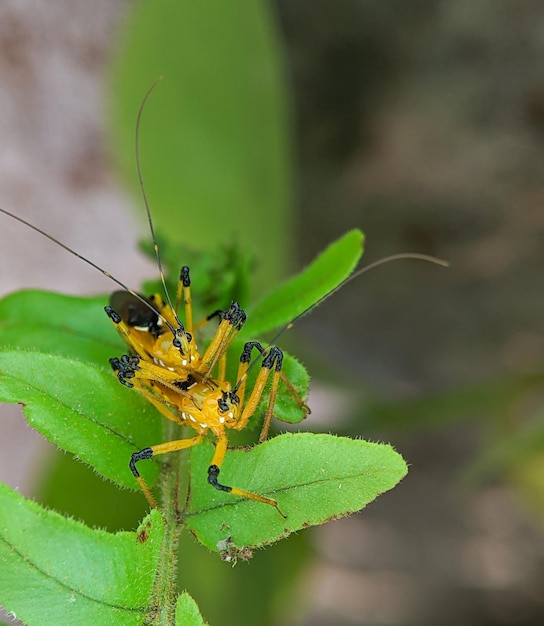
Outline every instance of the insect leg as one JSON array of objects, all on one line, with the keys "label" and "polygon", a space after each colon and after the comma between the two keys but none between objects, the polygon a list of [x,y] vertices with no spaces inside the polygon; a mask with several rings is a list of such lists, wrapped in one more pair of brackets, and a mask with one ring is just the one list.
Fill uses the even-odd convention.
[{"label": "insect leg", "polygon": [[208,483],[218,490],[230,493],[248,499],[264,503],[275,507],[282,517],[287,518],[280,509],[275,499],[270,498],[246,491],[236,487],[226,485],[219,483],[218,478],[220,471],[227,449],[228,442],[226,434],[224,433],[218,437],[218,439],[215,452],[208,470]]},{"label": "insect leg", "polygon": [[175,311],[178,311],[182,298],[184,302],[185,318],[185,327],[192,336],[194,331],[193,324],[192,298],[191,291],[190,271],[188,266],[182,266],[178,283],[175,302]]},{"label": "insect leg", "polygon": [[109,318],[112,320],[119,334],[125,343],[132,352],[143,358],[149,358],[149,355],[142,342],[137,340],[134,335],[134,331],[111,306],[106,306],[104,309]]},{"label": "insect leg", "polygon": [[188,448],[198,444],[203,440],[203,435],[198,435],[192,438],[172,441],[148,447],[132,454],[129,466],[138,484],[152,508],[158,508],[155,500],[147,484],[136,467],[136,463],[143,460],[149,459],[155,456]]},{"label": "insect leg", "polygon": [[[224,314],[224,310],[218,309],[208,315],[194,326],[194,330],[196,331],[203,327],[214,318],[217,317],[221,320]],[[216,379],[221,382],[225,380],[226,378],[227,351],[225,350],[222,355],[219,359],[219,367]]]},{"label": "insect leg", "polygon": [[222,309],[217,309],[195,325],[193,322],[193,316],[190,273],[190,268],[187,266],[183,266],[180,271],[180,275],[176,294],[175,305],[175,310],[178,311],[183,298],[185,313],[185,327],[190,334],[194,334],[194,331],[198,330],[215,317],[221,317],[223,313]]},{"label": "insect leg", "polygon": [[224,354],[242,327],[246,320],[246,315],[237,302],[233,302],[227,311],[222,314],[222,319],[212,340],[202,358],[202,363],[207,369],[204,377],[209,377],[213,369],[217,363]]},{"label": "insect leg", "polygon": [[124,355],[120,358],[111,358],[110,363],[121,383],[126,386],[135,390],[147,400],[166,418],[179,424],[184,424],[186,420],[184,413],[180,410],[179,405],[181,397],[193,399],[188,390],[195,381],[190,375],[185,381],[180,381],[175,373],[140,359],[136,356]]},{"label": "insect leg", "polygon": [[237,378],[238,382],[238,395],[243,405],[247,381],[247,372],[249,368],[253,349],[257,350],[264,355],[260,370],[246,405],[243,410],[236,429],[243,429],[255,411],[261,398],[270,374],[274,368],[270,392],[269,400],[260,436],[259,442],[266,440],[273,415],[273,411],[280,380],[284,383],[300,408],[304,409],[306,413],[310,413],[309,407],[305,404],[291,382],[282,372],[283,352],[275,346],[270,347],[265,350],[259,342],[253,341],[246,343],[241,355]]}]

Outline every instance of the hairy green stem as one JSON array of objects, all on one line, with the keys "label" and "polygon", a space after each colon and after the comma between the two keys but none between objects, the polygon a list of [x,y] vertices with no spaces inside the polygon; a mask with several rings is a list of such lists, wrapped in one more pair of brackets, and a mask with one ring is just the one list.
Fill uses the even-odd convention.
[{"label": "hairy green stem", "polygon": [[[163,464],[160,481],[161,497],[161,512],[164,518],[165,532],[152,595],[150,605],[150,612],[148,622],[149,626],[172,626],[175,622],[175,607],[177,596],[177,557],[181,527],[179,520],[179,490],[180,468],[179,455],[175,455]],[[179,429],[173,422],[165,420],[164,429],[164,441],[171,441],[179,437]]]}]

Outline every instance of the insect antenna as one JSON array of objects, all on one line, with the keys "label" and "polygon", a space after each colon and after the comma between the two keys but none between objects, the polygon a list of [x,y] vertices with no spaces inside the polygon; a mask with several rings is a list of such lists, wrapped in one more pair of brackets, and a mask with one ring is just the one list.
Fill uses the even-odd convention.
[{"label": "insect antenna", "polygon": [[431,263],[445,267],[450,267],[447,261],[428,255],[417,253],[399,253],[382,258],[363,267],[353,273],[310,305],[279,330],[268,343],[264,351],[255,357],[245,372],[236,383],[232,391],[236,393],[243,381],[248,375],[251,370],[265,357],[270,347],[276,344],[278,340],[286,332],[294,326],[296,322],[308,314],[350,282],[354,280],[363,274],[377,267],[394,261],[412,259]]},{"label": "insect antenna", "polygon": [[173,305],[166,283],[165,276],[155,231],[141,169],[140,152],[139,146],[140,140],[140,135],[141,119],[147,100],[158,84],[163,79],[160,75],[149,88],[144,97],[139,107],[136,124],[135,139],[135,152],[137,172],[139,184],[146,212],[148,224],[152,239],[155,256],[163,289],[169,306],[173,313],[178,327],[178,333],[186,334],[184,326],[179,318],[176,310]]},{"label": "insect antenna", "polygon": [[83,261],[98,271],[136,298],[149,309],[158,315],[168,327],[175,336],[176,330],[160,313],[149,301],[104,269],[51,235],[19,216],[5,209],[0,208],[0,212],[6,215],[38,233],[74,256]]}]

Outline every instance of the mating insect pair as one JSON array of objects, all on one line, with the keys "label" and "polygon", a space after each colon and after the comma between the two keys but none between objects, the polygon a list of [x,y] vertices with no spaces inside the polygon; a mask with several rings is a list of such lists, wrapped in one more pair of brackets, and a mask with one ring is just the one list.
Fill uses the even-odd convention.
[{"label": "mating insect pair", "polygon": [[[242,431],[257,409],[267,383],[271,379],[268,404],[259,441],[266,439],[271,420],[280,381],[284,384],[299,406],[309,413],[308,409],[293,386],[282,372],[283,352],[275,346],[264,347],[257,341],[246,342],[240,356],[235,385],[226,379],[227,352],[246,320],[246,314],[235,301],[227,311],[216,311],[207,317],[198,327],[218,316],[221,322],[203,355],[198,349],[193,322],[189,267],[182,268],[175,308],[156,295],[146,300],[126,291],[115,292],[105,310],[129,349],[131,354],[109,360],[121,383],[136,390],[152,404],[164,417],[179,424],[193,428],[197,433],[194,437],[172,441],[142,449],[131,456],[130,468],[150,504],[157,507],[154,498],[136,466],[139,461],[163,454],[188,448],[200,443],[209,431],[216,439],[216,449],[208,469],[208,483],[217,489],[274,506],[283,515],[274,499],[220,483],[218,478],[228,445],[227,429]],[[251,390],[246,390],[248,371],[255,350],[260,355],[261,369]],[[182,298],[185,304],[185,326],[179,319],[176,311]]]}]

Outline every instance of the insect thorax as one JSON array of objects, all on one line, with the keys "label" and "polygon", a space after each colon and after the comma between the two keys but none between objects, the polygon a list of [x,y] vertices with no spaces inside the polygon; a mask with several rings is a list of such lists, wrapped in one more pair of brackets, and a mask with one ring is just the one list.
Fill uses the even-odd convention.
[{"label": "insect thorax", "polygon": [[195,382],[189,389],[190,395],[183,395],[180,399],[179,404],[178,415],[183,423],[202,433],[211,430],[215,436],[222,434],[225,428],[233,428],[239,419],[240,409],[238,397],[231,390],[231,384],[227,381],[206,380],[199,382]]}]

